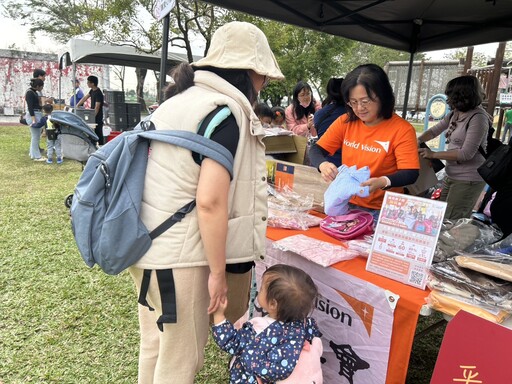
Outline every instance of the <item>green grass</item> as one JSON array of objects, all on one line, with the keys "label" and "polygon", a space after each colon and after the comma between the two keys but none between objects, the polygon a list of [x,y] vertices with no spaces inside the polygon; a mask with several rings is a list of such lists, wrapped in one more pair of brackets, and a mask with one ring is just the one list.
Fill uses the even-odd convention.
[{"label": "green grass", "polygon": [[[67,384],[137,383],[138,331],[135,290],[128,274],[123,273],[117,276],[108,276],[96,268],[88,269],[78,254],[70,229],[69,213],[64,204],[65,197],[72,192],[82,170],[80,162],[66,161],[61,165],[32,162],[28,156],[30,136],[26,126],[0,127],[0,384],[52,383]],[[415,345],[411,360],[408,384],[428,384],[442,335],[442,330],[423,338]],[[199,384],[227,383],[227,355],[219,351],[213,343],[208,342],[205,365],[195,381]],[[434,320],[421,319],[420,327]]]}]

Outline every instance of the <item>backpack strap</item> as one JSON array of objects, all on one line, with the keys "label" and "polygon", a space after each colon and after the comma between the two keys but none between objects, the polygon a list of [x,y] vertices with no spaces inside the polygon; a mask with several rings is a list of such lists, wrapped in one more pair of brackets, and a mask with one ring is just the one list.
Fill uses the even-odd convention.
[{"label": "backpack strap", "polygon": [[[163,332],[163,323],[177,323],[177,318],[176,295],[173,273],[172,269],[165,269],[163,270],[155,270],[159,289],[162,307],[162,314],[157,321],[157,325],[160,331]],[[152,270],[148,269],[144,269],[138,301],[139,304],[147,307],[151,311],[155,311],[149,304],[146,299],[151,277]]]},{"label": "backpack strap", "polygon": [[151,140],[159,141],[179,146],[208,157],[224,166],[229,173],[231,178],[233,177],[233,156],[230,151],[220,144],[194,132],[174,130],[153,130],[138,133],[139,137]]},{"label": "backpack strap", "polygon": [[[476,112],[469,118],[465,126],[466,133],[469,127],[469,124],[471,120],[475,115],[480,114],[484,114],[481,112]],[[478,149],[479,153],[485,158],[486,158],[488,154],[485,152],[481,145],[480,145]],[[489,134],[489,132],[488,131],[486,138],[486,142]],[[493,126],[489,124],[489,129]]]},{"label": "backpack strap", "polygon": [[162,307],[162,314],[157,321],[157,325],[160,331],[163,332],[163,323],[176,323],[177,321],[176,294],[175,290],[175,286],[172,269],[165,269],[163,270],[156,270],[157,280],[160,292]]}]

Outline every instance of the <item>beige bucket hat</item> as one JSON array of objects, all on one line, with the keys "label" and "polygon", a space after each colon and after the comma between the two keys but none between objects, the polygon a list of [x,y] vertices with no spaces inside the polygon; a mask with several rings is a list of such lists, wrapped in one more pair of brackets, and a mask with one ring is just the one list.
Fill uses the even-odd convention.
[{"label": "beige bucket hat", "polygon": [[258,74],[266,76],[271,79],[279,80],[285,79],[271,50],[265,35],[261,30],[252,24],[245,22],[230,22],[217,29],[212,38],[211,43],[206,56],[198,61],[193,63],[192,66],[197,68],[209,66],[226,69],[248,69],[252,70]]}]

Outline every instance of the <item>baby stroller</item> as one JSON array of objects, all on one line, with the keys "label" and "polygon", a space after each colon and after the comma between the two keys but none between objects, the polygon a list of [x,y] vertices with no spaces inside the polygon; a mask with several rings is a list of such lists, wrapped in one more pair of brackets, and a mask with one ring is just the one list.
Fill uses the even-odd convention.
[{"label": "baby stroller", "polygon": [[[63,154],[65,158],[78,161],[84,165],[90,155],[96,151],[96,143],[98,140],[96,133],[90,128],[82,118],[70,112],[62,111],[56,111],[51,114],[50,120],[56,128],[57,134],[60,135]],[[65,203],[66,207],[71,208],[73,194],[66,196]]]}]

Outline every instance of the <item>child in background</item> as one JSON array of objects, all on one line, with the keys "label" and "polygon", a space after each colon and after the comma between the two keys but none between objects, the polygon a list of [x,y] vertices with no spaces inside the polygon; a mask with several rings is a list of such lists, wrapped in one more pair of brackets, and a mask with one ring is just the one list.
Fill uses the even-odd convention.
[{"label": "child in background", "polygon": [[269,106],[265,103],[258,103],[254,109],[255,112],[261,122],[263,127],[266,128],[270,128],[272,121],[273,114]]},{"label": "child in background", "polygon": [[31,126],[33,128],[45,128],[47,137],[47,158],[46,162],[49,164],[53,164],[53,155],[55,151],[57,158],[56,160],[57,164],[61,164],[63,162],[62,158],[61,141],[52,122],[50,120],[51,114],[53,110],[53,106],[50,104],[45,104],[42,108],[44,115],[39,121]]},{"label": "child in background", "polygon": [[277,106],[276,106],[271,109],[273,115],[272,120],[272,124],[271,122],[272,127],[277,127],[285,129],[285,112],[284,108]]},{"label": "child in background", "polygon": [[[300,269],[292,266],[277,264],[267,269],[263,274],[260,291],[257,298],[259,304],[268,315],[264,317],[256,317],[247,322],[238,330],[225,318],[224,313],[227,306],[227,301],[219,305],[219,309],[214,314],[214,324],[212,328],[213,338],[220,348],[234,356],[230,364],[230,383],[241,383],[274,382],[287,379],[295,368],[302,350],[307,342],[311,343],[315,337],[319,337],[320,333],[314,319],[307,316],[312,312],[317,294],[317,289],[310,276]],[[319,357],[314,364],[316,377],[321,376],[321,365]]]}]

